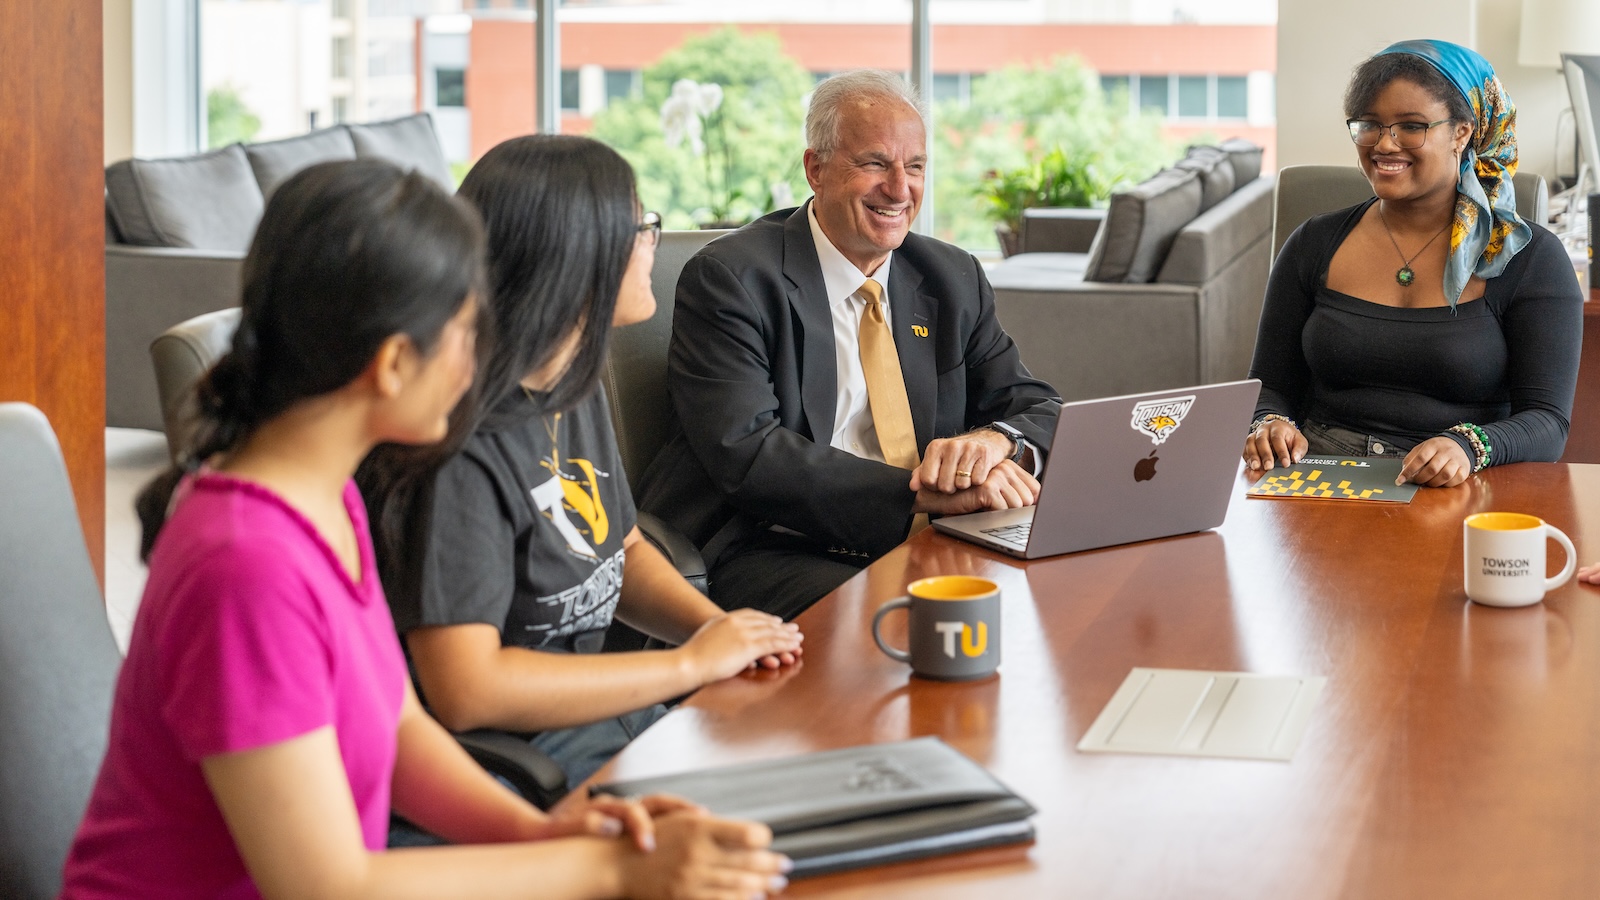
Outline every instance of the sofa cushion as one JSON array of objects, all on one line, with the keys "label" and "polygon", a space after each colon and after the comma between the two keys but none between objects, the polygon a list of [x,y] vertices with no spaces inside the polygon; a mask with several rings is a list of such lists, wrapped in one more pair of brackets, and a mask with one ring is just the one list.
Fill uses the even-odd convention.
[{"label": "sofa cushion", "polygon": [[1227,154],[1234,171],[1235,189],[1251,183],[1261,175],[1263,148],[1247,140],[1240,138],[1231,138],[1217,147]]},{"label": "sofa cushion", "polygon": [[355,146],[348,130],[342,127],[334,127],[283,140],[246,145],[245,151],[264,198],[268,198],[281,183],[300,170],[316,163],[333,160],[356,158]]},{"label": "sofa cushion", "polygon": [[135,245],[246,252],[265,204],[243,147],[236,144],[210,152],[181,158],[148,160],[134,159],[115,163],[106,170],[107,204],[123,242]]},{"label": "sofa cushion", "polygon": [[409,169],[415,169],[433,178],[448,189],[453,190],[454,184],[448,164],[445,159],[429,114],[425,112],[384,122],[349,125],[348,129],[358,157],[375,157],[389,160]]},{"label": "sofa cushion", "polygon": [[1271,232],[1274,178],[1259,179],[1239,188],[1215,207],[1199,215],[1178,232],[1155,280],[1160,283],[1203,285],[1218,277],[1244,253],[1268,253],[1266,237]]},{"label": "sofa cushion", "polygon": [[1177,232],[1199,213],[1202,190],[1198,175],[1189,169],[1166,169],[1135,186],[1112,193],[1105,223],[1098,232],[1091,248],[1084,279],[1093,282],[1147,283],[1154,279]]},{"label": "sofa cushion", "polygon": [[1199,177],[1202,189],[1200,211],[1205,212],[1232,193],[1235,187],[1233,167],[1226,152],[1214,147],[1196,146],[1190,148],[1185,158],[1175,163],[1175,168],[1193,170]]}]

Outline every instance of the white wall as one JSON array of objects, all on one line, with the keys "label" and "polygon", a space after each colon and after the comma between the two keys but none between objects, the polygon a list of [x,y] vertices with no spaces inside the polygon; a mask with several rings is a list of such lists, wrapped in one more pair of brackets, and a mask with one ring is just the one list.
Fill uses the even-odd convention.
[{"label": "white wall", "polygon": [[[1526,68],[1517,64],[1522,0],[1351,0],[1336,4],[1324,4],[1310,0],[1281,0],[1279,7],[1277,97],[1279,166],[1312,163],[1354,165],[1353,149],[1343,127],[1342,94],[1353,66],[1394,41],[1423,37],[1449,40],[1476,49],[1490,61],[1518,109],[1518,143],[1522,170],[1538,172],[1549,178],[1555,174],[1556,118],[1568,105],[1564,83],[1557,72]],[[1570,124],[1562,132],[1570,142]],[[1571,150],[1563,150],[1564,165]]]},{"label": "white wall", "polygon": [[[1557,70],[1523,67],[1517,62],[1521,27],[1522,0],[1479,0],[1477,18],[1479,43],[1475,48],[1491,62],[1507,93],[1516,104],[1520,171],[1536,172],[1550,179],[1557,174],[1557,119],[1570,105],[1565,82]],[[1561,130],[1563,144],[1559,157],[1561,171],[1572,173],[1572,124],[1568,116]]]},{"label": "white wall", "polygon": [[[1473,17],[1462,13],[1476,5],[1477,0],[1345,0],[1339,3],[1322,3],[1317,0],[1281,0],[1279,6],[1277,96],[1278,138],[1278,165],[1315,164],[1355,165],[1354,150],[1343,122],[1342,95],[1352,69],[1361,61],[1394,41],[1423,37],[1436,38],[1473,46]],[[1521,0],[1488,0],[1492,2],[1520,4]]]},{"label": "white wall", "polygon": [[102,0],[103,41],[104,135],[104,157],[106,164],[132,157],[134,144],[133,103],[133,21],[132,0]]}]

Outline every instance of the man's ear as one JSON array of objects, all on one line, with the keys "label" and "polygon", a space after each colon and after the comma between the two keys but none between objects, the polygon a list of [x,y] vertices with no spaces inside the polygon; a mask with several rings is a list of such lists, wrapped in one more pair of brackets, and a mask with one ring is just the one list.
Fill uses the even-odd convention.
[{"label": "man's ear", "polygon": [[400,395],[415,370],[417,359],[415,347],[409,337],[403,334],[395,334],[384,340],[376,352],[365,373],[380,398],[392,399]]},{"label": "man's ear", "polygon": [[816,193],[820,177],[820,171],[823,161],[822,155],[812,149],[805,149],[803,156],[803,166],[808,183],[813,193]]}]

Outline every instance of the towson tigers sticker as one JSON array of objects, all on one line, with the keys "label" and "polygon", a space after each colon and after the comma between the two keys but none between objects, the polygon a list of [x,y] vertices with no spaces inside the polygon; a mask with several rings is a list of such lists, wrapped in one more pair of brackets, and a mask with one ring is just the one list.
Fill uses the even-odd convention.
[{"label": "towson tigers sticker", "polygon": [[1139,402],[1133,407],[1131,425],[1133,429],[1150,437],[1154,445],[1160,445],[1179,427],[1196,399],[1194,395]]}]

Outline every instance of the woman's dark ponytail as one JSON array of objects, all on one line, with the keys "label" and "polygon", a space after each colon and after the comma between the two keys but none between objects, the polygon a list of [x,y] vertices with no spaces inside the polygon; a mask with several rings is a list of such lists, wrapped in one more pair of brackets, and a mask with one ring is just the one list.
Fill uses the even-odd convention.
[{"label": "woman's dark ponytail", "polygon": [[185,447],[177,448],[177,463],[145,486],[134,503],[142,525],[141,557],[148,560],[181,481],[212,458],[235,449],[263,424],[302,400],[338,390],[364,371],[385,339],[404,333],[423,354],[430,353],[442,330],[471,294],[482,293],[484,238],[477,213],[424,176],[376,159],[329,162],[309,167],[286,181],[270,198],[242,268],[241,315],[230,349],[196,385],[197,426]]}]

